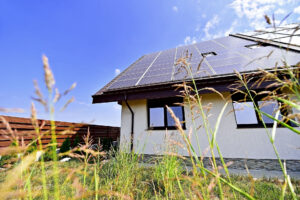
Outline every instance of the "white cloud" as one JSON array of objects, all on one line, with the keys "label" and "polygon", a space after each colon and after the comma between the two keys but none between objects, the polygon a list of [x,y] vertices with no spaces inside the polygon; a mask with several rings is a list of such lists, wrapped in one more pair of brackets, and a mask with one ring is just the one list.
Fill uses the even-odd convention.
[{"label": "white cloud", "polygon": [[120,74],[121,70],[120,72],[120,69],[115,69],[115,74],[116,76]]},{"label": "white cloud", "polygon": [[178,7],[177,6],[173,6],[172,9],[174,12],[178,12]]},{"label": "white cloud", "polygon": [[[272,15],[273,13],[278,14],[283,14],[287,12],[285,10],[281,8],[283,5],[287,5],[291,3],[294,3],[294,0],[234,0],[229,6],[234,9],[234,10],[236,14],[239,18],[245,18],[247,19],[250,26],[251,27],[255,29],[260,29],[265,27],[266,23],[264,19],[264,15]],[[299,8],[299,14],[300,12],[300,6]],[[296,7],[294,11],[294,13],[296,9],[297,12]],[[274,9],[279,8],[276,10]]]},{"label": "white cloud", "polygon": [[[206,23],[204,28],[203,29],[205,35],[203,38],[197,37],[186,36],[184,40],[184,45],[196,43],[197,41],[206,40],[227,36],[231,33],[234,33],[236,28],[238,24],[238,20],[236,19],[234,20],[229,28],[224,30],[219,30],[217,33],[217,27],[220,22],[220,18],[218,15],[214,15],[213,18]],[[196,31],[200,30],[199,29],[199,26],[197,26],[195,30]]]},{"label": "white cloud", "polygon": [[[207,40],[216,38],[221,37],[228,36],[229,34],[238,33],[249,31],[253,31],[255,29],[263,29],[268,25],[265,20],[263,16],[268,15],[271,19],[273,12],[275,15],[275,25],[281,23],[280,18],[291,11],[288,9],[294,9],[294,13],[300,13],[300,7],[298,3],[299,0],[231,0],[229,4],[223,8],[222,7],[222,12],[215,11],[216,15],[207,15],[203,10],[203,1],[193,0],[197,2],[197,8],[199,11],[197,17],[198,21],[195,25],[194,33],[189,33],[189,35],[184,38],[184,44],[191,44],[197,41]],[[282,24],[292,23],[290,19],[283,21]],[[291,18],[295,21],[299,16],[294,14]],[[234,16],[229,15],[225,17],[223,17],[231,12]],[[200,33],[202,30],[202,34]]]},{"label": "white cloud", "polygon": [[[238,26],[238,21],[236,18],[231,24],[231,25],[228,29],[222,30],[217,31],[219,32],[212,31],[210,32],[206,31],[208,32],[203,31],[205,32],[205,37],[201,39],[204,40],[213,39],[222,37],[227,36],[230,34],[237,32],[237,30],[236,30]],[[216,20],[211,20],[214,21]]]},{"label": "white cloud", "polygon": [[293,11],[294,13],[299,14],[300,14],[300,6],[296,7]]},{"label": "white cloud", "polygon": [[218,23],[219,25],[220,20],[218,15],[214,15],[214,17],[206,23],[206,24],[203,30],[205,34],[205,39],[211,39],[212,37],[211,33],[210,35],[210,30],[214,28]]},{"label": "white cloud", "polygon": [[265,26],[264,15],[271,11],[271,10],[275,8],[274,4],[278,3],[281,1],[267,0],[263,1],[257,0],[234,0],[230,5],[235,11],[238,17],[240,18],[244,17],[248,19],[250,23],[250,26],[256,29],[264,28]]},{"label": "white cloud", "polygon": [[184,40],[184,44],[186,45],[191,44],[193,44],[197,42],[197,39],[195,37],[187,36],[186,36]]}]

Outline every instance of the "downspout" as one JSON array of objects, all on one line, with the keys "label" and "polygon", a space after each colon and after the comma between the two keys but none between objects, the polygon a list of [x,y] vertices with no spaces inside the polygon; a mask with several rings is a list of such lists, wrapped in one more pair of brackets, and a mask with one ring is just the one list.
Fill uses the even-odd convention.
[{"label": "downspout", "polygon": [[130,143],[131,141],[130,145],[132,146],[130,146],[131,152],[133,151],[133,147],[134,135],[134,113],[132,109],[128,103],[127,99],[127,95],[125,93],[125,102],[127,106],[131,113],[131,134]]}]

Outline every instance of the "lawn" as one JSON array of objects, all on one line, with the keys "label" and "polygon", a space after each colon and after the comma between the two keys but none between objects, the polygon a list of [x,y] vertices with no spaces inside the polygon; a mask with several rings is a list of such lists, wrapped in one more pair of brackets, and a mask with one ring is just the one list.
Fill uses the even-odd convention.
[{"label": "lawn", "polygon": [[[51,200],[58,191],[61,199],[202,199],[204,194],[210,199],[219,199],[220,196],[218,186],[215,178],[207,174],[205,180],[200,171],[186,171],[181,159],[174,156],[165,156],[151,161],[154,165],[145,166],[140,164],[140,159],[137,155],[121,153],[119,152],[108,160],[102,160],[92,159],[88,162],[78,159],[73,159],[68,162],[57,162],[59,177],[59,188],[57,192],[54,185],[54,181],[53,161],[45,162],[45,168],[47,191],[47,197]],[[5,198],[14,198],[43,199],[43,174],[41,168],[41,162],[36,162],[32,164],[30,169],[24,171],[22,175],[18,177],[10,191],[7,191]],[[237,176],[231,175],[231,183],[251,195],[256,199],[269,200],[279,199],[282,189],[284,181],[277,179],[254,179],[249,176]],[[235,195],[237,199],[243,199],[243,196],[226,185],[227,184],[221,184],[225,199],[233,199]],[[1,184],[5,183],[6,179],[9,175],[13,168],[7,170],[1,171],[0,176]],[[293,185],[299,198],[300,192],[300,180],[292,180]],[[287,189],[284,199],[292,199],[292,197]],[[201,191],[201,184],[206,186],[204,192]]]}]

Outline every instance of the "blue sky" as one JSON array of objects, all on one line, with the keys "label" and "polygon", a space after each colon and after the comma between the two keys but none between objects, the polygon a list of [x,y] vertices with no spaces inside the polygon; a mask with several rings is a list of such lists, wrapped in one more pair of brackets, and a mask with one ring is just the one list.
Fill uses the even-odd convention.
[{"label": "blue sky", "polygon": [[[41,88],[45,93],[45,87],[43,83],[43,71],[41,59],[42,54],[47,55],[56,80],[56,86],[62,91],[70,87],[74,81],[78,86],[56,106],[58,110],[65,102],[74,95],[75,101],[63,112],[56,111],[56,119],[65,121],[82,122],[89,122],[108,125],[120,125],[120,107],[116,103],[92,104],[92,95],[112,79],[118,72],[123,70],[142,55],[149,53],[182,45],[223,36],[232,33],[256,29],[266,26],[263,18],[264,14],[272,15],[274,13],[277,24],[288,12],[293,12],[285,23],[300,21],[300,2],[295,0],[235,0],[231,1],[217,0],[212,1],[190,0],[121,0],[117,1],[91,0],[50,0],[46,1],[36,0],[0,0],[0,68],[1,72],[0,85],[0,108],[23,108],[25,113],[0,113],[1,114],[26,117],[30,116],[30,104],[34,95],[33,82],[35,78],[39,83]],[[41,106],[37,106],[39,118],[49,118]]]}]

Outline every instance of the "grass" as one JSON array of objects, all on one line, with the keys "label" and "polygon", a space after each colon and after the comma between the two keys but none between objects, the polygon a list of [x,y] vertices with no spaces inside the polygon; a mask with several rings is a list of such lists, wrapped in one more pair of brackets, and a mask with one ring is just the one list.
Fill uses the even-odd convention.
[{"label": "grass", "polygon": [[[69,162],[58,162],[57,165],[60,173],[58,182],[60,193],[60,199],[67,199],[71,198],[78,199],[96,199],[95,190],[97,186],[98,194],[98,199],[108,198],[115,199],[187,199],[197,199],[201,196],[198,185],[195,181],[204,181],[198,176],[199,180],[190,172],[184,170],[180,171],[178,169],[184,169],[181,159],[174,156],[166,156],[153,161],[155,164],[146,167],[138,162],[141,159],[137,155],[118,152],[115,157],[108,160],[94,163],[92,162],[87,164],[87,174],[84,176],[84,161],[80,160],[74,159]],[[255,199],[269,200],[277,199],[280,195],[283,182],[277,179],[266,179],[264,178],[255,180],[247,176],[238,176],[232,175],[231,180],[233,184],[252,194]],[[41,162],[36,162],[31,170],[31,190],[33,199],[43,199],[43,194],[41,190],[42,180],[42,170]],[[55,192],[55,186],[54,179],[50,178],[54,176],[53,167],[54,161],[45,162],[45,171],[47,175],[47,185],[48,195],[51,200]],[[208,181],[212,183],[209,197],[213,199],[219,197],[219,191],[217,187],[214,187],[214,178],[208,175]],[[224,198],[232,200],[233,196],[230,187],[223,185]],[[0,184],[4,182],[6,178],[12,169],[0,172]],[[300,180],[295,180],[292,182],[295,187],[296,194],[300,196]],[[292,199],[290,192],[286,192],[285,199]],[[86,187],[81,187],[85,177],[86,181]],[[243,199],[241,195],[237,194],[237,199]],[[99,178],[95,182],[95,177]],[[94,169],[97,169],[95,174]]]}]

